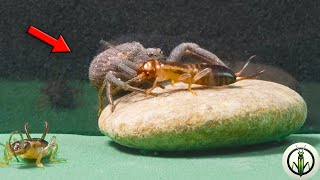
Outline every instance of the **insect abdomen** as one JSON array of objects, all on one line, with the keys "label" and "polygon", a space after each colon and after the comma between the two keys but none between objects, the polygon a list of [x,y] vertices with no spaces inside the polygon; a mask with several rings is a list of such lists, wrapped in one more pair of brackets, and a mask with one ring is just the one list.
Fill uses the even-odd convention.
[{"label": "insect abdomen", "polygon": [[224,66],[216,65],[202,65],[201,68],[199,68],[200,71],[206,68],[209,68],[213,71],[207,75],[203,77],[194,83],[196,84],[212,86],[217,86],[228,85],[233,83],[236,82],[236,75],[228,68]]}]

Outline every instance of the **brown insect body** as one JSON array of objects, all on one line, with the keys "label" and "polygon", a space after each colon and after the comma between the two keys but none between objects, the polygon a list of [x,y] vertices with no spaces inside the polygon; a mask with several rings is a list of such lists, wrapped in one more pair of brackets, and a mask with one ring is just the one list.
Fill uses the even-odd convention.
[{"label": "brown insect body", "polygon": [[[202,63],[204,64],[187,64],[179,66],[172,66],[166,67],[169,65],[165,65],[161,67],[162,68],[157,71],[158,73],[158,77],[162,72],[164,77],[165,76],[167,75],[167,80],[169,79],[175,82],[182,82],[188,84],[190,83],[190,81],[194,84],[204,85],[211,86],[219,86],[231,84],[235,82],[236,82],[236,78],[237,78],[233,71],[232,71],[228,68],[224,66],[217,65],[213,65]],[[212,70],[205,76],[195,81],[192,78],[196,76],[199,72],[208,68]],[[186,78],[181,77],[182,74],[190,74],[190,77]]]},{"label": "brown insect body", "polygon": [[157,88],[157,83],[162,81],[171,80],[172,85],[177,82],[181,82],[185,83],[189,85],[188,89],[191,91],[191,85],[196,84],[210,86],[219,86],[228,85],[244,79],[249,79],[254,77],[262,73],[263,71],[244,77],[239,76],[243,70],[248,64],[250,60],[247,63],[238,73],[235,73],[231,70],[225,66],[221,65],[201,64],[183,64],[179,65],[170,63],[162,63],[154,59],[152,59],[142,65],[139,69],[137,78],[141,80],[153,78],[157,79],[154,82],[153,87],[147,90],[147,94],[151,92],[156,86]]}]

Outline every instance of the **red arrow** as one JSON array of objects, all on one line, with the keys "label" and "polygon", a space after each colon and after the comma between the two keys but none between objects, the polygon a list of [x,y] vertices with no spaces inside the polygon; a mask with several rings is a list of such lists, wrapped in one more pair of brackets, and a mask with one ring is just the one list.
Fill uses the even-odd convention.
[{"label": "red arrow", "polygon": [[63,35],[59,35],[59,38],[57,39],[54,38],[38,29],[31,25],[28,29],[27,32],[27,33],[44,42],[48,44],[53,47],[51,51],[51,53],[67,53],[71,52],[71,51],[62,36]]}]

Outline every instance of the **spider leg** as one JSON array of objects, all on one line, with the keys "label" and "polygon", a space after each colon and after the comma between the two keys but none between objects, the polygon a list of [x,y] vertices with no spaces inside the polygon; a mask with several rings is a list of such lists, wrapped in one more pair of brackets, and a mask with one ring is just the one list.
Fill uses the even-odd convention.
[{"label": "spider leg", "polygon": [[108,72],[105,78],[105,80],[99,90],[98,95],[99,107],[98,116],[100,115],[103,109],[103,94],[104,90],[106,90],[106,94],[108,101],[111,105],[112,109],[112,113],[115,107],[113,103],[112,93],[111,88],[111,84],[114,84],[119,87],[125,90],[130,91],[145,93],[145,90],[135,87],[129,85],[129,83],[125,83],[122,79],[122,78],[127,79],[132,79],[137,76],[137,72],[135,71],[141,66],[133,62],[126,60],[120,60],[116,62],[118,63],[113,63],[113,65],[117,68],[119,72],[111,71]]},{"label": "spider leg", "polygon": [[118,69],[119,67],[120,72],[126,73],[127,75],[128,78],[128,74],[131,78],[136,76],[137,75],[136,71],[127,66],[123,63],[121,63],[118,65]]},{"label": "spider leg", "polygon": [[136,70],[140,68],[142,64],[138,63],[135,63],[131,61],[125,60],[127,61],[123,61],[122,63],[134,70],[136,71]]},{"label": "spider leg", "polygon": [[103,94],[104,88],[106,85],[106,81],[104,81],[98,92],[98,117],[99,117],[103,109]]},{"label": "spider leg", "polygon": [[115,108],[113,99],[111,89],[111,84],[108,80],[106,83],[106,94],[108,101],[111,105],[111,111],[113,112]]},{"label": "spider leg", "polygon": [[99,43],[99,47],[96,53],[97,54],[99,54],[105,51],[106,50],[111,48],[115,46],[110,43],[102,39],[101,39]]},{"label": "spider leg", "polygon": [[177,62],[181,61],[182,56],[187,55],[188,53],[193,55],[198,56],[206,62],[215,65],[221,65],[227,67],[225,63],[221,60],[214,54],[202,48],[198,45],[194,43],[182,43],[174,48],[171,52],[167,60],[167,61],[172,62]]},{"label": "spider leg", "polygon": [[117,60],[119,61],[115,61],[111,64],[119,70],[119,72],[120,72],[124,73],[121,75],[124,76],[128,79],[130,79],[137,76],[137,71],[141,65],[139,64],[137,64],[131,61],[125,60]]},{"label": "spider leg", "polygon": [[113,44],[102,39],[101,39],[99,43],[102,47],[102,48],[106,49],[105,50],[115,46],[114,44],[113,46]]},{"label": "spider leg", "polygon": [[129,85],[124,82],[120,79],[118,79],[119,74],[120,74],[122,73],[118,73],[113,71],[109,71],[106,76],[106,80],[112,83],[113,83],[118,86],[127,91],[131,91],[145,93],[145,91],[146,90],[135,87]]},{"label": "spider leg", "polygon": [[[111,83],[112,83],[118,86],[127,91],[130,91],[144,93],[146,92],[146,90],[131,86],[128,84],[124,82],[119,78],[118,78],[122,73],[115,72],[113,71],[109,71],[106,76],[105,80],[106,82],[106,95],[108,99],[109,103],[110,103],[112,108],[111,109],[113,113],[114,107],[113,100],[111,90]],[[102,86],[101,88],[103,88]]]},{"label": "spider leg", "polygon": [[[103,83],[98,92],[98,103],[99,101],[98,110],[98,116],[100,115],[103,109],[103,93],[106,87],[106,92],[107,98],[109,102],[112,106],[114,108],[112,95],[111,88],[111,82],[124,89],[122,83],[123,85],[122,80],[118,80],[123,78],[127,79],[131,79],[136,76],[137,76],[136,70],[134,69],[138,69],[139,66],[136,64],[130,61],[126,60],[118,60],[120,61],[115,61],[116,63],[111,64],[119,70],[119,72],[113,72],[108,75],[108,74],[107,73],[106,77],[108,76],[109,78],[109,80],[106,79]],[[110,74],[115,74],[113,75]]]}]

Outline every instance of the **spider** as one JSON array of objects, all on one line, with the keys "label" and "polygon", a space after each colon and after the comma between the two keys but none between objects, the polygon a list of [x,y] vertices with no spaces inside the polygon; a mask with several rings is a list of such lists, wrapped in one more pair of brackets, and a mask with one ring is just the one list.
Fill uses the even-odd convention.
[{"label": "spider", "polygon": [[160,48],[146,48],[138,42],[133,41],[115,46],[102,40],[102,43],[105,48],[102,52],[93,58],[89,68],[89,79],[91,83],[98,91],[98,99],[99,107],[98,116],[100,115],[103,109],[103,98],[105,93],[107,98],[107,99],[111,105],[111,111],[113,112],[115,107],[112,96],[117,87],[126,91],[131,91],[143,93],[146,93],[146,89],[144,89],[130,85],[132,83],[125,83],[137,76],[137,71],[142,64],[146,62],[151,58],[162,61],[173,62],[182,62],[181,58],[186,55],[194,57],[199,60],[208,63],[226,66],[217,56],[194,43],[183,43],[175,47],[171,52],[168,58],[166,58]]}]

